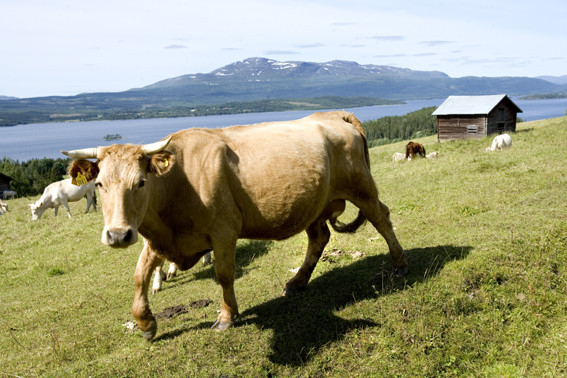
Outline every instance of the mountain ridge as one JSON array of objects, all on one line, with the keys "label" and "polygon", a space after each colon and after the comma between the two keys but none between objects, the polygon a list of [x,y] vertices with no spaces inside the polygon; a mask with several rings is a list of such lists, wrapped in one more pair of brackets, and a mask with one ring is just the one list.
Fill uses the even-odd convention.
[{"label": "mountain ridge", "polygon": [[561,92],[567,90],[567,85],[556,84],[542,79],[523,77],[471,77],[453,78],[440,71],[418,71],[390,66],[364,65],[351,61],[337,60],[321,63],[294,61],[281,62],[273,59],[255,57],[231,63],[207,73],[188,74],[159,81],[140,88],[135,88],[120,92],[85,93],[74,96],[52,96],[18,99],[5,99],[0,102],[0,127],[24,123],[77,120],[117,119],[167,117],[193,115],[196,107],[216,107],[219,115],[227,110],[221,104],[242,104],[248,102],[264,102],[273,100],[323,98],[342,98],[368,98],[392,101],[445,98],[450,95],[481,95],[506,93],[511,96]]}]

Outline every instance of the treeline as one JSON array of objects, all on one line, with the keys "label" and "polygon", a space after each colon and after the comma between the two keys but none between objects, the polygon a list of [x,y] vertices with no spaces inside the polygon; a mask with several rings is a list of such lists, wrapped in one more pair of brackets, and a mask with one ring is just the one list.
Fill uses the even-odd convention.
[{"label": "treeline", "polygon": [[[372,147],[435,134],[437,130],[436,117],[431,115],[436,107],[429,107],[401,116],[390,116],[370,121],[363,122],[363,127],[367,135],[368,145]],[[68,159],[34,159],[21,163],[5,157],[0,163],[0,172],[12,178],[11,188],[17,192],[19,196],[34,196],[42,193],[44,188],[51,183],[62,179],[67,172]]]},{"label": "treeline", "polygon": [[0,162],[0,172],[12,178],[10,185],[11,189],[17,192],[18,197],[33,196],[41,194],[46,186],[53,182],[61,180],[67,172],[67,168],[69,163],[69,159],[50,159],[46,158],[40,159],[34,159],[24,162],[17,161],[4,157]]},{"label": "treeline", "polygon": [[55,122],[138,119],[183,117],[268,112],[296,110],[336,109],[381,105],[402,104],[402,101],[384,99],[372,97],[349,97],[329,96],[309,98],[287,99],[273,99],[205,105],[194,105],[186,103],[147,106],[147,101],[142,98],[138,100],[131,100],[131,103],[93,105],[97,100],[93,94],[93,104],[87,101],[90,97],[78,96],[76,102],[66,108],[62,102],[67,98],[51,97],[47,98],[27,99],[15,101],[0,101],[0,126],[10,126],[22,124]]},{"label": "treeline", "polygon": [[383,117],[376,120],[363,122],[363,127],[366,133],[369,147],[377,146],[425,136],[432,135],[437,133],[437,124],[436,117],[431,115],[437,107],[429,107],[416,111],[412,112],[402,116],[393,116]]}]

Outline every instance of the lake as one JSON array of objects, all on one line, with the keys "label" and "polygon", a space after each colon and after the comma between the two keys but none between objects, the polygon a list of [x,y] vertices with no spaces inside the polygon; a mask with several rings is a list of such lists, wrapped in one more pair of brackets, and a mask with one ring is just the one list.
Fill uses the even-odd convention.
[{"label": "lake", "polygon": [[[59,151],[121,143],[144,144],[154,142],[173,132],[188,128],[216,128],[235,125],[243,125],[269,121],[281,121],[301,118],[314,112],[310,111],[293,111],[210,116],[155,119],[55,123],[32,124],[9,127],[0,127],[0,156],[22,161],[38,158],[56,158],[65,157]],[[400,105],[384,105],[345,109],[353,113],[362,121],[372,120],[387,116],[401,115],[430,106],[438,106],[445,100],[412,100]],[[565,116],[567,105],[567,99],[535,100],[520,100],[512,98],[514,102],[524,111],[517,116],[527,121]],[[101,139],[108,134],[120,134],[123,138],[119,140],[105,141]]]}]

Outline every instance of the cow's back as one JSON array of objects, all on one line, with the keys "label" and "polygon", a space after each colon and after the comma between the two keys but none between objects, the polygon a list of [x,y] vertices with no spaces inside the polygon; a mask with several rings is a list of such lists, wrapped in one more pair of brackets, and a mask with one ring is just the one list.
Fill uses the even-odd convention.
[{"label": "cow's back", "polygon": [[[197,188],[202,203],[208,206],[227,206],[214,204],[215,200],[234,202],[241,215],[242,237],[285,238],[298,232],[317,217],[329,202],[342,196],[342,188],[348,186],[361,175],[360,171],[368,170],[366,142],[361,126],[348,122],[350,113],[342,112],[316,113],[300,120],[268,123],[211,130],[186,130],[174,134],[170,146],[181,159],[183,173],[193,188]],[[270,234],[271,229],[277,230],[277,234]],[[227,190],[232,198],[227,199]]]}]

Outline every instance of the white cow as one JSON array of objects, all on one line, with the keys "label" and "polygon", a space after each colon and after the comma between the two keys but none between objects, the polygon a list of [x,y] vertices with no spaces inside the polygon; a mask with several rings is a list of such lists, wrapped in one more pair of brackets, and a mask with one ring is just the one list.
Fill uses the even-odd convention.
[{"label": "white cow", "polygon": [[9,190],[4,190],[2,194],[4,200],[9,198],[14,199],[17,194],[15,191]]},{"label": "white cow", "polygon": [[406,160],[406,155],[402,153],[396,152],[395,152],[392,157],[394,163],[397,163],[402,162]]},{"label": "white cow", "polygon": [[431,159],[437,159],[439,155],[439,152],[435,151],[436,152],[432,152],[426,155],[426,158]]},{"label": "white cow", "polygon": [[512,145],[512,139],[510,135],[508,134],[503,134],[496,136],[493,140],[492,145],[485,150],[488,151],[492,151],[501,150],[504,148],[511,147]]},{"label": "white cow", "polygon": [[34,204],[29,204],[32,214],[32,220],[38,220],[46,209],[50,208],[54,208],[55,216],[57,216],[59,206],[63,205],[66,209],[70,218],[71,214],[68,203],[69,202],[79,201],[86,196],[87,201],[87,207],[85,212],[87,214],[92,204],[96,212],[96,198],[94,180],[91,181],[81,186],[72,185],[71,179],[60,180],[47,186],[39,200]]},{"label": "white cow", "polygon": [[[163,281],[167,281],[166,280],[176,276],[178,270],[179,270],[178,266],[175,263],[171,262],[170,263],[167,274],[163,270],[163,263],[155,268],[155,273],[152,288],[152,293],[155,294],[161,290]],[[207,252],[202,258],[203,265],[209,264],[211,260],[211,252]]]},{"label": "white cow", "polygon": [[8,204],[7,204],[1,200],[0,201],[0,215],[4,214],[2,213],[4,212],[8,212]]}]

